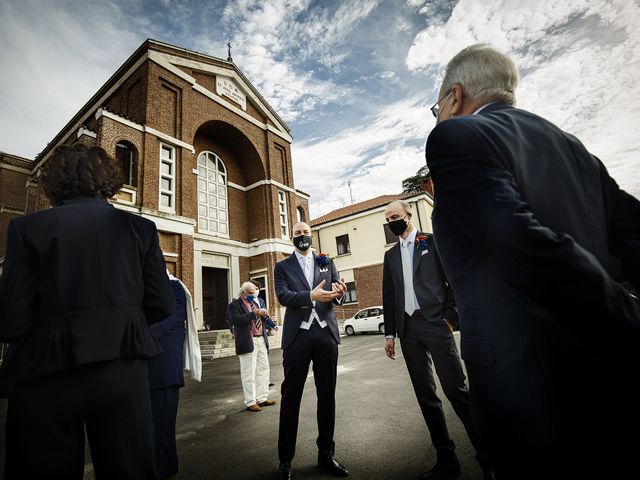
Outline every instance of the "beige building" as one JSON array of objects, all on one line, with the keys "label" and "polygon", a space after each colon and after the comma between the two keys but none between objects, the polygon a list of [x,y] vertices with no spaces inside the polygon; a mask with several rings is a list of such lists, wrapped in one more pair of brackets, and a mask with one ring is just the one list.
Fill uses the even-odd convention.
[{"label": "beige building", "polygon": [[334,257],[335,264],[348,286],[348,292],[342,308],[336,311],[340,320],[353,316],[359,309],[382,304],[382,282],[384,254],[399,238],[391,233],[385,220],[384,211],[387,204],[394,200],[403,199],[411,204],[413,209],[413,224],[421,231],[432,233],[431,215],[433,210],[433,197],[427,192],[381,196],[335,210],[311,221],[313,240],[316,250]]}]

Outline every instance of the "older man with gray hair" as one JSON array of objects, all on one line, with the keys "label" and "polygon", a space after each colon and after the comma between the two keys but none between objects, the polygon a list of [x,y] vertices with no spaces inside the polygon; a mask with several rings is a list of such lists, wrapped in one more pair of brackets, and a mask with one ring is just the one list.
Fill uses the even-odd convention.
[{"label": "older man with gray hair", "polygon": [[447,65],[438,100],[431,109],[439,122],[429,136],[425,153],[435,186],[436,198],[432,220],[437,247],[446,273],[456,295],[460,322],[462,355],[469,375],[471,409],[476,425],[490,447],[497,479],[562,478],[627,478],[637,467],[637,442],[624,439],[636,438],[640,427],[640,399],[631,386],[638,373],[638,346],[640,342],[640,304],[611,275],[610,255],[617,257],[626,281],[637,288],[640,284],[640,202],[619,188],[600,161],[586,150],[581,141],[539,116],[514,108],[517,72],[512,60],[487,45],[474,45],[459,52]]},{"label": "older man with gray hair", "polygon": [[255,300],[258,290],[252,282],[245,282],[242,286],[240,297],[231,302],[227,310],[230,322],[234,329],[236,352],[240,361],[241,377],[244,396],[244,402],[248,411],[257,412],[261,411],[262,407],[275,405],[275,401],[268,399],[270,368],[268,358],[268,345],[267,327],[265,323],[269,317],[266,309],[259,308]]}]

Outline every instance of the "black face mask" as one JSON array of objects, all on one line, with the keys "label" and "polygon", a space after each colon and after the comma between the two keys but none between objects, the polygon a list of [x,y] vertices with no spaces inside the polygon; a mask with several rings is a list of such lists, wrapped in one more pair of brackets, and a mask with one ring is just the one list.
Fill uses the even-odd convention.
[{"label": "black face mask", "polygon": [[408,225],[404,218],[388,222],[388,224],[389,228],[394,235],[399,236],[406,230]]},{"label": "black face mask", "polygon": [[293,243],[295,247],[302,251],[305,251],[309,249],[312,244],[312,236],[301,235],[293,238]]}]

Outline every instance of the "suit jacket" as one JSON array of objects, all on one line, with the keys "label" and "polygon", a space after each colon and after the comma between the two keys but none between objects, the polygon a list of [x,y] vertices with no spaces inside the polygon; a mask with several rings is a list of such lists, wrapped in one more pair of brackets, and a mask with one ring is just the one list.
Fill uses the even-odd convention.
[{"label": "suit jacket", "polygon": [[116,209],[102,198],[78,197],[62,201],[52,208],[14,219],[10,222],[3,276],[0,282],[0,341],[13,344],[12,353],[3,366],[4,374],[15,379],[31,378],[72,368],[77,365],[125,357],[149,358],[162,353],[147,324],[158,321],[172,312],[173,296],[154,223],[141,217]]},{"label": "suit jacket", "polygon": [[[286,307],[282,344],[283,350],[291,345],[295,339],[300,328],[301,323],[308,320],[314,307],[310,297],[310,291],[323,280],[325,280],[324,289],[330,290],[332,282],[339,282],[339,276],[333,261],[331,260],[328,266],[323,268],[319,267],[316,254],[312,253],[314,260],[314,277],[313,286],[309,285],[295,253],[277,263],[274,270],[274,279],[276,294],[280,304]],[[326,321],[329,328],[336,342],[340,344],[340,337],[333,307],[333,303],[339,304],[339,300],[331,302],[316,302],[315,309],[320,319]]]},{"label": "suit jacket", "polygon": [[[458,324],[458,315],[456,309],[454,296],[449,286],[441,265],[432,235],[422,233],[418,231],[415,238],[423,234],[427,237],[425,250],[419,250],[417,242],[414,248],[413,259],[413,285],[415,293],[424,316],[430,321],[441,322],[445,319],[456,328]],[[400,242],[398,242],[385,253],[383,272],[383,302],[385,326],[385,334],[397,336],[401,338],[405,336],[405,321],[404,284]]]},{"label": "suit jacket", "polygon": [[179,281],[173,279],[170,283],[173,289],[174,305],[173,312],[167,317],[159,322],[151,324],[150,328],[154,337],[159,343],[163,351],[162,354],[149,360],[148,366],[150,389],[156,389],[174,386],[184,386],[184,350],[186,330],[187,310],[187,301],[185,292]]},{"label": "suit jacket", "polygon": [[[235,340],[236,352],[237,355],[253,352],[254,346],[250,325],[251,321],[255,319],[255,314],[247,308],[241,296],[230,303],[227,310],[227,314],[233,328]],[[263,323],[262,335],[264,339],[267,349],[269,349],[269,345],[267,333],[267,326]]]},{"label": "suit jacket", "polygon": [[[498,103],[490,105],[478,114],[450,119],[438,124],[427,140],[426,157],[435,185],[434,232],[442,262],[455,293],[460,317],[461,351],[469,373],[472,411],[480,429],[499,449],[508,446],[524,451],[559,451],[569,445],[586,445],[593,433],[585,435],[584,424],[616,425],[610,416],[615,410],[623,410],[628,397],[627,381],[638,374],[637,349],[640,327],[640,305],[608,275],[609,253],[618,254],[627,273],[638,272],[640,248],[640,202],[618,188],[600,161],[586,150],[579,140],[534,114]],[[597,392],[605,392],[615,407],[604,409]]]}]

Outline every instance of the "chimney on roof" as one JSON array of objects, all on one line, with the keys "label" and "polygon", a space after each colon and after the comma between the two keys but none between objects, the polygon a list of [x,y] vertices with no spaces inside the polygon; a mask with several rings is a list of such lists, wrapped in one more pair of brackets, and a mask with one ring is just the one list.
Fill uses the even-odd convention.
[{"label": "chimney on roof", "polygon": [[431,178],[431,176],[428,177],[428,178],[421,180],[420,185],[420,191],[423,191],[427,193],[433,198],[434,196],[434,187],[433,182]]}]

